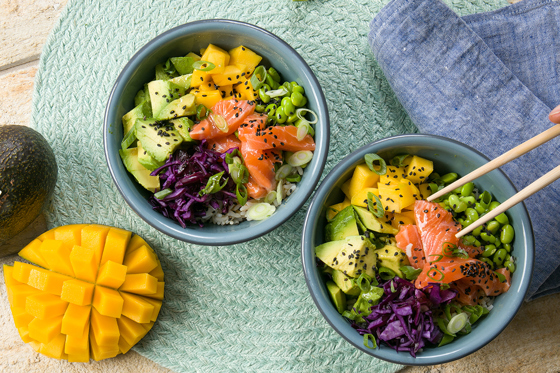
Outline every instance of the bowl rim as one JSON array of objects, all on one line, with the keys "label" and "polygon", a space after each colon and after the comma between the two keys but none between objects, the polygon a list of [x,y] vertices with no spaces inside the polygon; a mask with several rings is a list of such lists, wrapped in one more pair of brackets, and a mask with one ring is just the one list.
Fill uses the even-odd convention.
[{"label": "bowl rim", "polygon": [[[105,108],[103,126],[103,139],[105,158],[113,181],[119,192],[133,211],[152,227],[165,234],[179,240],[194,244],[209,246],[231,245],[252,240],[271,232],[286,221],[302,207],[312,194],[320,179],[328,156],[330,137],[330,121],[326,99],[321,86],[316,76],[301,55],[284,40],[267,30],[249,23],[226,19],[205,19],[186,23],[172,28],[160,34],[148,42],[134,54],[120,72],[112,88]],[[291,196],[297,196],[298,200],[292,204],[289,210],[276,211],[272,219],[266,219],[256,226],[230,232],[226,235],[222,234],[208,234],[202,229],[195,230],[196,227],[183,229],[178,225],[174,227],[175,220],[163,221],[148,219],[127,192],[128,187],[119,181],[115,169],[114,162],[121,159],[112,154],[108,146],[112,116],[111,114],[115,111],[119,96],[134,72],[150,52],[159,49],[160,43],[166,44],[179,37],[195,32],[200,32],[199,27],[210,26],[212,30],[230,26],[235,28],[259,33],[267,40],[278,44],[287,50],[291,59],[296,61],[299,65],[299,69],[305,76],[315,94],[322,122],[322,142],[316,142],[317,146],[313,156],[318,158],[318,162],[306,172],[310,172],[309,187],[305,189],[297,188]]]},{"label": "bowl rim", "polygon": [[[321,207],[319,201],[328,196],[332,185],[341,177],[348,168],[372,148],[377,147],[378,151],[383,150],[383,145],[400,139],[410,140],[411,145],[415,145],[414,141],[430,141],[434,139],[438,141],[449,142],[454,145],[462,147],[489,161],[491,160],[482,153],[468,145],[453,139],[437,135],[412,133],[387,137],[367,144],[350,153],[335,166],[322,181],[310,202],[303,227],[301,245],[301,259],[306,285],[317,308],[323,317],[333,329],[349,343],[360,350],[374,357],[393,363],[414,366],[425,366],[445,363],[460,359],[482,348],[498,336],[513,319],[521,306],[527,293],[532,276],[534,267],[535,245],[534,233],[532,223],[528,211],[524,202],[520,203],[522,210],[521,221],[526,222],[527,231],[526,238],[529,244],[527,250],[527,257],[525,261],[525,271],[520,274],[525,280],[521,285],[519,293],[523,295],[516,298],[512,305],[511,318],[500,326],[495,335],[487,337],[474,347],[464,348],[445,355],[422,357],[421,352],[415,359],[405,352],[398,352],[385,346],[383,350],[366,348],[363,344],[357,344],[339,328],[337,324],[322,307],[320,303],[323,298],[320,294],[314,290],[315,282],[312,276],[315,259],[314,250],[310,245],[313,239],[311,215],[319,216]],[[511,180],[500,168],[496,169],[508,182],[517,193],[517,189]],[[388,354],[383,353],[388,350]]]}]

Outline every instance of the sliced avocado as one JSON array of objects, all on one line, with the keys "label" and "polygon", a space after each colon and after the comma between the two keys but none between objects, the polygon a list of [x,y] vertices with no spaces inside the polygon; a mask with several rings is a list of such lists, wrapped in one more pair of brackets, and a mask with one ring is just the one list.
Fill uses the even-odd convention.
[{"label": "sliced avocado", "polygon": [[137,138],[141,143],[144,150],[153,158],[158,162],[165,162],[174,151],[182,142],[183,140],[180,134],[174,129],[173,125],[165,121],[158,121],[152,118],[145,120],[137,120],[135,125]]},{"label": "sliced avocado", "polygon": [[160,64],[156,65],[155,70],[155,76],[156,80],[169,80],[177,76],[178,76],[178,74],[175,68],[168,59],[165,64]]},{"label": "sliced avocado", "polygon": [[166,80],[155,80],[148,83],[148,87],[149,95],[151,102],[153,117],[157,117],[161,110],[170,103],[180,97],[185,95],[186,89],[176,84]]},{"label": "sliced avocado", "polygon": [[378,218],[373,215],[373,213],[362,207],[356,206],[352,206],[356,212],[359,219],[368,230],[370,230],[381,233],[393,234],[393,235],[398,233],[398,230],[395,228],[387,221],[383,218]]},{"label": "sliced avocado", "polygon": [[136,137],[135,125],[125,134],[121,143],[121,149],[125,149],[129,148],[132,144],[136,142],[137,138]]},{"label": "sliced avocado", "polygon": [[135,177],[139,184],[151,192],[155,192],[155,190],[160,188],[159,176],[151,176],[150,173],[151,171],[142,166],[138,161],[138,148],[130,148],[123,150],[119,150],[119,153],[127,170]]},{"label": "sliced avocado", "polygon": [[171,102],[161,109],[161,111],[154,117],[160,120],[171,119],[196,114],[195,96],[192,94],[186,94],[180,98],[175,100]]},{"label": "sliced avocado", "polygon": [[194,123],[191,119],[184,117],[180,118],[179,118],[171,120],[168,122],[172,123],[175,129],[181,136],[185,142],[191,142],[196,141],[191,138],[190,133],[194,125]]},{"label": "sliced avocado", "polygon": [[346,294],[354,296],[358,296],[361,291],[359,287],[356,283],[355,279],[352,278],[346,275],[342,272],[338,270],[333,270],[332,275],[333,280],[342,291]]},{"label": "sliced avocado", "polygon": [[180,75],[190,74],[192,73],[194,69],[193,67],[193,63],[197,61],[195,58],[188,56],[184,56],[186,57],[174,57],[170,58],[171,63],[172,63],[177,71]]},{"label": "sliced avocado", "polygon": [[401,266],[410,265],[406,253],[402,251],[397,247],[393,245],[387,245],[382,248],[373,251],[377,254],[377,258],[379,261],[379,265],[390,269],[394,271],[399,277],[404,278],[404,276],[400,269]]},{"label": "sliced avocado", "polygon": [[138,162],[147,169],[151,171],[152,171],[164,165],[166,163],[164,162],[159,162],[157,161],[148,154],[143,148],[141,142],[138,142],[137,146],[138,150]]},{"label": "sliced avocado", "polygon": [[338,312],[342,314],[346,309],[346,298],[344,294],[340,288],[332,281],[331,282],[330,280],[326,282],[327,289],[336,308]]},{"label": "sliced avocado", "polygon": [[134,125],[137,119],[143,119],[150,116],[148,116],[149,107],[145,101],[128,112],[122,117],[123,129],[123,134],[127,134]]},{"label": "sliced avocado", "polygon": [[333,241],[317,246],[315,249],[316,256],[326,264],[334,269],[338,270],[350,277],[357,277],[363,272],[372,277],[375,275],[374,270],[376,262],[376,257],[373,251],[374,248],[370,241],[363,236],[351,236],[341,240]]},{"label": "sliced avocado", "polygon": [[186,89],[189,89],[191,84],[192,74],[188,74],[186,75],[182,75],[172,79],[169,81],[180,86]]},{"label": "sliced avocado", "polygon": [[326,241],[334,241],[343,239],[349,236],[355,236],[359,235],[359,233],[354,211],[350,205],[338,213],[331,222],[326,225],[325,230],[325,237]]}]

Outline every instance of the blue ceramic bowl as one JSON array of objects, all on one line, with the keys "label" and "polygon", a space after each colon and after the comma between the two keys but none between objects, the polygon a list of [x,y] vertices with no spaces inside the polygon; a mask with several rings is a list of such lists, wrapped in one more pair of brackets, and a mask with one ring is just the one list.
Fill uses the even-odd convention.
[{"label": "blue ceramic bowl", "polygon": [[[327,157],[329,141],[329,119],[326,102],[320,86],[315,76],[307,64],[297,52],[281,39],[269,32],[253,25],[229,20],[205,20],[185,24],[172,29],[160,35],[148,43],[131,58],[117,79],[109,98],[105,114],[103,126],[105,154],[110,173],[118,189],[130,207],[144,220],[158,230],[179,240],[202,245],[226,245],[248,241],[270,232],[291,217],[304,203],[310,196],[319,180]],[[193,226],[183,228],[176,222],[161,215],[153,210],[148,202],[149,192],[143,189],[126,170],[118,153],[123,135],[121,117],[134,107],[134,97],[137,91],[141,89],[145,83],[153,79],[153,74],[156,64],[164,62],[170,57],[183,56],[192,51],[198,51],[210,43],[215,44],[227,50],[243,44],[263,57],[262,65],[273,66],[280,73],[284,80],[295,81],[305,89],[309,108],[317,113],[319,120],[315,127],[316,150],[313,157],[294,193],[285,200],[271,217],[265,220],[246,222],[233,226],[221,226],[208,224],[203,227]]]},{"label": "blue ceramic bowl", "polygon": [[[454,140],[436,136],[412,134],[392,137],[381,140],[360,148],[345,158],[331,171],[318,188],[310,205],[303,230],[302,245],[302,260],[306,281],[311,294],[319,310],[332,327],[344,338],[358,349],[378,358],[400,364],[411,365],[432,365],[444,363],[461,358],[474,352],[493,340],[511,321],[521,305],[529,285],[532,272],[534,256],[534,239],[530,219],[524,204],[519,204],[510,209],[508,213],[516,234],[513,245],[517,268],[512,277],[511,287],[507,293],[501,295],[495,299],[494,307],[489,314],[474,325],[471,333],[456,339],[450,344],[435,348],[426,348],[414,358],[407,352],[397,352],[384,345],[374,350],[366,348],[363,344],[363,339],[336,310],[332,303],[317,267],[314,248],[324,242],[325,213],[328,206],[343,200],[341,185],[352,176],[353,168],[363,162],[364,154],[375,152],[387,160],[398,154],[408,153],[431,159],[434,163],[434,169],[441,174],[452,172],[464,175],[486,163],[488,159],[476,150]],[[506,175],[499,170],[495,170],[474,181],[477,186],[492,193],[498,201],[504,201],[516,193],[516,189]]]}]

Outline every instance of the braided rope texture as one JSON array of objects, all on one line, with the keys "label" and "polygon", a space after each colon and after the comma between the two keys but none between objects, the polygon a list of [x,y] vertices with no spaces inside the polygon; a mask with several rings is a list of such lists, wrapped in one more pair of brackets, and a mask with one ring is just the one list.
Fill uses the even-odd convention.
[{"label": "braided rope texture", "polygon": [[[388,0],[319,0],[303,2],[260,0],[243,1],[233,0],[190,1],[154,0],[70,0],[44,47],[36,80],[33,100],[32,125],[44,135],[54,149],[59,169],[59,178],[53,200],[46,212],[49,227],[78,223],[97,223],[121,227],[142,235],[158,252],[166,277],[165,302],[153,330],[133,349],[141,354],[177,372],[344,372],[349,371],[394,372],[402,367],[373,358],[355,349],[335,332],[321,316],[309,295],[302,271],[300,255],[300,234],[307,206],[274,232],[247,243],[224,247],[202,247],[177,241],[153,229],[132,211],[115,188],[104,159],[102,135],[103,114],[110,91],[118,75],[131,56],[148,41],[168,29],[191,21],[215,18],[233,19],[251,23],[271,31],[286,41],[302,55],[318,78],[326,97],[331,120],[330,152],[323,176],[341,159],[355,149],[375,140],[398,134],[416,132],[416,128],[400,105],[375,61],[367,43],[368,23]],[[449,5],[461,15],[499,8],[493,0],[449,0]]]}]

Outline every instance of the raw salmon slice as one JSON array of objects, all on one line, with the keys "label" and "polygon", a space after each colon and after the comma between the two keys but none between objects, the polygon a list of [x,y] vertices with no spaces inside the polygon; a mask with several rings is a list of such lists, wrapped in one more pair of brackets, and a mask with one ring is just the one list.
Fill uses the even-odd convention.
[{"label": "raw salmon slice", "polygon": [[428,262],[437,258],[437,256],[442,254],[443,244],[447,243],[458,246],[460,240],[454,235],[461,230],[461,225],[453,220],[453,215],[448,211],[441,207],[439,204],[422,200],[417,200],[414,205],[414,210],[415,218],[422,242],[427,263]]},{"label": "raw salmon slice", "polygon": [[265,197],[268,193],[266,189],[262,187],[254,180],[252,176],[249,176],[249,180],[248,181],[245,185],[247,189],[249,197],[253,198],[254,199],[260,199]]},{"label": "raw salmon slice", "polygon": [[262,150],[253,149],[246,143],[242,141],[241,149],[242,157],[250,175],[257,184],[268,192],[275,188],[276,184],[274,168],[274,164],[270,157],[266,156]]},{"label": "raw salmon slice", "polygon": [[241,141],[233,134],[226,137],[209,139],[207,142],[207,149],[213,150],[224,154],[227,150],[234,148],[241,148]]},{"label": "raw salmon slice", "polygon": [[411,266],[417,269],[423,268],[426,263],[424,252],[420,235],[416,225],[401,225],[399,233],[395,235],[397,243],[397,247],[407,254]]},{"label": "raw salmon slice", "polygon": [[266,114],[256,112],[246,117],[242,124],[238,127],[238,135],[240,140],[245,141],[245,136],[249,135],[253,135],[257,132],[265,128],[268,117]]},{"label": "raw salmon slice", "polygon": [[315,143],[313,139],[310,135],[306,135],[301,141],[297,140],[297,127],[291,125],[289,126],[277,126],[265,128],[258,131],[254,134],[244,134],[243,138],[240,137],[241,140],[249,144],[254,149],[266,150],[267,149],[279,149],[293,152],[303,150],[307,150],[311,151],[315,150]]},{"label": "raw salmon slice", "polygon": [[245,100],[231,99],[233,100],[223,100],[218,102],[212,107],[210,115],[199,123],[195,125],[190,133],[191,138],[198,140],[218,138],[227,136],[234,133],[247,117],[253,113],[255,108],[254,102]]}]

